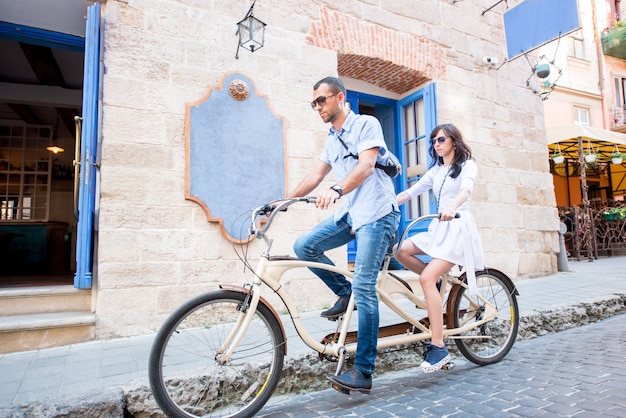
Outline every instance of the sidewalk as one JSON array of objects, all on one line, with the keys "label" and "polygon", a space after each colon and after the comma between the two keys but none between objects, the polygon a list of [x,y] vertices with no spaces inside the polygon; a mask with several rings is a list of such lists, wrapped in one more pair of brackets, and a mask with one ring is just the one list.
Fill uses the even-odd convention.
[{"label": "sidewalk", "polygon": [[[95,341],[54,348],[0,355],[0,417],[22,417],[18,411],[28,405],[41,401],[71,404],[71,399],[98,395],[103,396],[111,391],[148,386],[147,362],[153,335],[102,341]],[[603,301],[626,295],[626,256],[600,257],[592,262],[584,261],[569,261],[570,272],[560,272],[554,275],[531,279],[519,280],[515,283],[519,291],[518,299],[522,320],[536,313],[544,316],[563,308],[585,305],[604,305]],[[297,337],[290,321],[283,320],[288,336],[290,358],[304,353],[313,353]],[[320,329],[334,325],[329,321],[319,321],[318,312],[310,312],[302,315],[304,321],[318,325]],[[551,329],[545,329],[537,334],[555,332]],[[616,309],[626,310],[623,306]]]}]

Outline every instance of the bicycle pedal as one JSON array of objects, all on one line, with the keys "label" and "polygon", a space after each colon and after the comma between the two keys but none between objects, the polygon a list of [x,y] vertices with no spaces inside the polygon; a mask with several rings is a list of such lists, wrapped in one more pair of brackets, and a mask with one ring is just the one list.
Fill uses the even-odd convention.
[{"label": "bicycle pedal", "polygon": [[455,366],[455,364],[451,362],[448,363],[442,366],[442,370],[452,370]]},{"label": "bicycle pedal", "polygon": [[340,392],[341,393],[348,395],[350,395],[350,390],[349,390],[338,385],[333,383],[331,386],[334,389]]}]

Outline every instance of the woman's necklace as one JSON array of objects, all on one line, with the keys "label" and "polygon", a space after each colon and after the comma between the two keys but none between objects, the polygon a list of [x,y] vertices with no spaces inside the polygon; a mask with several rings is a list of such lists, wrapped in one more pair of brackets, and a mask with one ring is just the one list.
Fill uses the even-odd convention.
[{"label": "woman's necklace", "polygon": [[442,182],[438,195],[437,202],[437,211],[435,212],[439,213],[439,207],[441,199],[441,193],[447,178],[451,170],[451,166],[450,166],[447,171]]}]

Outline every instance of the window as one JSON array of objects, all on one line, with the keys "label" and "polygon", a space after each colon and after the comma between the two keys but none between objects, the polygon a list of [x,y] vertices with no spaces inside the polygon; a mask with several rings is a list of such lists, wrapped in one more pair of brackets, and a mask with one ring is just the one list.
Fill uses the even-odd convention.
[{"label": "window", "polygon": [[51,153],[45,148],[51,143],[52,127],[41,125],[33,125],[2,123],[0,127],[0,221],[47,221],[49,216],[50,187],[51,175]]},{"label": "window", "polygon": [[[405,160],[403,165],[406,167],[407,188],[411,187],[427,169],[427,145],[424,103],[424,98],[420,97],[415,100],[408,103],[402,106],[402,115],[401,119],[402,127],[403,153]],[[429,206],[429,193],[425,193],[412,199],[407,205],[407,212],[406,217],[409,219],[414,219],[420,216],[430,213]]]},{"label": "window", "polygon": [[589,126],[589,110],[586,108],[576,107],[576,105],[573,109],[573,116],[574,124],[584,126]]},{"label": "window", "polygon": [[619,1],[621,0],[616,0],[615,3],[615,11],[616,9],[615,17],[617,21],[622,21],[622,20],[626,15],[626,6],[625,2]]},{"label": "window", "polygon": [[613,91],[614,102],[612,107],[613,117],[613,123],[616,125],[620,125],[624,124],[624,110],[626,102],[626,97],[625,93],[626,89],[626,77],[617,76],[613,78],[614,93]]},{"label": "window", "polygon": [[581,30],[575,31],[570,37],[571,43],[569,55],[576,58],[584,60],[586,59],[585,52],[584,44],[584,40]]}]

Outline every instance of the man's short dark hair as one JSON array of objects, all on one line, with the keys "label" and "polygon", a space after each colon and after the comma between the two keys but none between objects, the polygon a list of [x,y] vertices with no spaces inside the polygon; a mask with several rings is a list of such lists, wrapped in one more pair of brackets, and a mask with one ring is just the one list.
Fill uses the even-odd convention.
[{"label": "man's short dark hair", "polygon": [[325,84],[329,85],[333,93],[336,94],[340,92],[346,95],[346,89],[343,83],[339,78],[335,77],[325,77],[317,82],[314,86],[313,90],[317,90],[321,84]]}]

